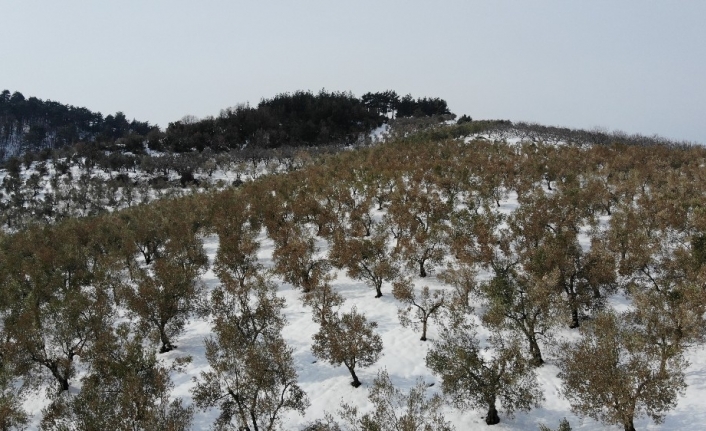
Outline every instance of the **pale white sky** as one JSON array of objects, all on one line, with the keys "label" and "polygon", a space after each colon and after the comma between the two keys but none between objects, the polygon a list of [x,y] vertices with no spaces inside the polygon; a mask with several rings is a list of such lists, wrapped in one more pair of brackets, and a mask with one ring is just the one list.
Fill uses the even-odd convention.
[{"label": "pale white sky", "polygon": [[368,91],[396,90],[400,95],[444,97],[453,112],[477,118],[497,118],[590,129],[596,127],[706,143],[706,1],[597,0],[375,1],[299,1],[61,0],[0,0],[0,88],[100,111],[105,115],[121,110],[129,117],[165,126],[187,114],[204,117],[241,102],[258,103],[261,98],[297,89],[351,91],[358,96]]}]

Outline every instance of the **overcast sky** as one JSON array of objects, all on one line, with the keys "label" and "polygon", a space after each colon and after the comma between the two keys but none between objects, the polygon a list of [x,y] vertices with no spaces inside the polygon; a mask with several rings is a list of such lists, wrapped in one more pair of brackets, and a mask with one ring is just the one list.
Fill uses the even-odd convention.
[{"label": "overcast sky", "polygon": [[258,103],[261,98],[296,90],[352,91],[357,97],[368,91],[394,90],[401,95],[442,97],[456,115],[467,114],[475,119],[498,118],[588,129],[601,128],[706,143],[706,1],[595,0],[585,1],[474,1],[413,0],[397,1],[282,1],[136,0],[132,1],[0,0],[0,88],[87,108],[107,114],[122,110],[128,117],[164,126],[188,114],[200,117],[219,114],[221,109],[243,102]]}]

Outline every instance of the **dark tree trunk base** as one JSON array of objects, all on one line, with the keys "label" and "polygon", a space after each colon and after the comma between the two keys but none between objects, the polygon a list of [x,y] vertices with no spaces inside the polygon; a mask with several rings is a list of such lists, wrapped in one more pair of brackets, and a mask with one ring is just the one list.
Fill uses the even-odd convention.
[{"label": "dark tree trunk base", "polygon": [[534,367],[541,367],[544,363],[543,356],[542,358],[541,352],[538,345],[536,341],[530,341],[530,351],[532,358],[529,363]]},{"label": "dark tree trunk base", "polygon": [[530,361],[530,365],[531,365],[534,367],[539,367],[543,366],[544,362],[544,361],[540,356],[539,358],[535,357]]},{"label": "dark tree trunk base", "polygon": [[[570,329],[578,328],[580,326],[579,319],[579,314],[578,310],[579,309],[574,306],[572,306],[571,314],[571,318],[572,320],[570,325],[569,326]],[[575,298],[575,294],[570,297]]]},{"label": "dark tree trunk base", "polygon": [[355,388],[357,388],[362,385],[355,373],[354,369],[346,365],[350,373],[353,380],[350,384]]},{"label": "dark tree trunk base", "polygon": [[168,345],[164,345],[160,348],[159,353],[165,353],[174,350],[177,346],[170,344]]},{"label": "dark tree trunk base", "polygon": [[60,390],[61,392],[70,390],[69,389],[69,383],[67,379],[61,379],[59,382]]},{"label": "dark tree trunk base", "polygon": [[496,408],[494,406],[489,408],[485,421],[487,425],[494,425],[499,423],[500,421]]}]

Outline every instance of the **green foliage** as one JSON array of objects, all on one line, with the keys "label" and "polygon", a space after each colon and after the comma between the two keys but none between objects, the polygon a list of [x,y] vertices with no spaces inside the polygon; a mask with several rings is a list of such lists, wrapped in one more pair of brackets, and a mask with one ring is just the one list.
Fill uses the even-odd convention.
[{"label": "green foliage", "polygon": [[361,101],[369,111],[372,111],[378,114],[386,116],[390,112],[394,113],[398,106],[399,102],[399,97],[395,91],[388,90],[383,92],[367,93],[361,96]]},{"label": "green foliage", "polygon": [[[121,112],[104,117],[99,113],[93,112],[85,108],[66,105],[50,100],[42,100],[35,97],[25,98],[21,93],[16,92],[9,96],[0,98],[0,159],[10,155],[4,153],[10,139],[19,137],[21,151],[36,151],[43,148],[56,148],[81,142],[94,140],[112,142],[132,134],[145,136],[154,128],[146,122],[128,121],[125,115]],[[3,95],[9,95],[9,90],[4,90]]]},{"label": "green foliage", "polygon": [[399,99],[395,105],[398,117],[418,117],[425,116],[429,117],[450,114],[446,101],[439,98],[426,98],[428,97],[414,99],[408,94]]},{"label": "green foliage", "polygon": [[317,94],[301,91],[280,94],[271,99],[262,100],[256,108],[248,105],[241,105],[222,111],[218,118],[209,118],[192,123],[178,122],[170,123],[166,133],[165,144],[174,151],[181,152],[196,149],[200,151],[207,147],[219,150],[217,142],[225,142],[229,148],[240,148],[246,145],[255,148],[276,148],[284,146],[302,146],[340,144],[351,144],[357,141],[360,134],[368,132],[381,123],[382,119],[379,114],[367,110],[360,100],[349,93],[322,91]]},{"label": "green foliage", "polygon": [[473,121],[471,117],[465,114],[464,114],[457,120],[457,124],[470,123]]}]

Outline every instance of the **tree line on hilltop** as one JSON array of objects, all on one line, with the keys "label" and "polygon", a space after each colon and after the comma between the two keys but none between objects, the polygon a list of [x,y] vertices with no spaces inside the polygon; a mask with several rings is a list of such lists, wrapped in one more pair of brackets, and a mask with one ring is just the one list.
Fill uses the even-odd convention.
[{"label": "tree line on hilltop", "polygon": [[111,142],[132,135],[147,136],[154,127],[148,123],[134,120],[128,121],[125,115],[121,112],[104,117],[99,113],[90,111],[86,108],[63,104],[49,100],[42,100],[35,97],[26,98],[22,93],[3,90],[0,94],[0,152],[0,159],[21,155],[26,152],[35,152],[45,149],[54,149],[82,142]]},{"label": "tree line on hilltop", "polygon": [[399,117],[435,117],[451,115],[445,100],[438,98],[413,98],[410,94],[401,98],[393,91],[365,94],[359,99],[350,93],[321,91],[317,94],[307,91],[279,94],[272,98],[262,100],[256,107],[245,104],[222,110],[219,116],[197,120],[192,115],[171,123],[163,131],[157,126],[135,120],[129,121],[122,112],[106,116],[81,107],[76,107],[34,97],[25,98],[22,93],[5,90],[0,94],[0,158],[4,159],[28,153],[55,149],[79,143],[88,143],[104,150],[143,154],[146,148],[157,151],[185,152],[202,151],[207,147],[216,152],[247,148],[270,149],[286,146],[292,147],[353,144],[363,139],[364,135],[388,120],[388,114]]}]

